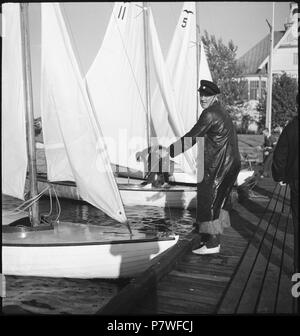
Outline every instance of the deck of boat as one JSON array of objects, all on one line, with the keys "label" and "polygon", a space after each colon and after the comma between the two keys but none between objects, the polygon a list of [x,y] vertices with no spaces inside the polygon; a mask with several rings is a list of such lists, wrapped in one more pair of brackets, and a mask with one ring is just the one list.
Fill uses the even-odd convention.
[{"label": "deck of boat", "polygon": [[217,255],[203,256],[195,255],[190,251],[197,243],[197,236],[191,233],[182,239],[159,264],[154,265],[140,276],[135,278],[106,305],[97,313],[110,315],[119,314],[141,315],[146,314],[211,314],[276,313],[292,314],[296,312],[296,301],[291,294],[294,256],[294,244],[293,227],[289,205],[289,189],[274,183],[272,179],[267,178],[259,181],[255,189],[255,194],[234,204],[234,208],[231,213],[231,227],[227,229],[222,237],[221,253]]}]

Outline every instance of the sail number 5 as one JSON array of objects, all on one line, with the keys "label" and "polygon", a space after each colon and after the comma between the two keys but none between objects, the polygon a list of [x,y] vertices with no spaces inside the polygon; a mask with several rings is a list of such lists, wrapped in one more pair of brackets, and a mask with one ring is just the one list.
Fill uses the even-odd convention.
[{"label": "sail number 5", "polygon": [[185,28],[187,24],[187,19],[189,18],[185,17],[184,16],[183,21],[181,27]]}]

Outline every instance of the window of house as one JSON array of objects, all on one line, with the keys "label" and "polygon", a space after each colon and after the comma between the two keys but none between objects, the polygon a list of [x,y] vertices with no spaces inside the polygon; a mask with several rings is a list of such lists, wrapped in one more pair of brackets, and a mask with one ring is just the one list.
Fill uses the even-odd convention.
[{"label": "window of house", "polygon": [[261,98],[265,97],[267,92],[267,84],[266,86],[267,82],[265,81],[261,81]]},{"label": "window of house", "polygon": [[294,53],[293,56],[293,63],[294,65],[298,65],[298,53]]},{"label": "window of house", "polygon": [[256,81],[250,81],[250,100],[257,100],[259,99],[258,92],[259,85],[259,81],[255,80]]},{"label": "window of house", "polygon": [[248,80],[241,80],[240,83],[240,87],[242,90],[241,94],[241,98],[244,100],[248,100]]}]

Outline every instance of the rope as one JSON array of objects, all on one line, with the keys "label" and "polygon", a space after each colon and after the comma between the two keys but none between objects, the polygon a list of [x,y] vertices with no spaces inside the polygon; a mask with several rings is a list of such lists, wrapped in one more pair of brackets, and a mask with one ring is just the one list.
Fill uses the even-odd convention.
[{"label": "rope", "polygon": [[[13,210],[11,210],[11,213],[16,214],[23,212],[29,208],[42,197],[42,196],[50,187],[48,186],[38,194],[31,198],[23,202],[23,203]],[[24,207],[23,209],[21,208]]]},{"label": "rope", "polygon": [[48,214],[44,215],[44,217],[50,217],[52,213],[53,208],[52,205],[52,200],[51,189],[53,188],[49,188],[49,195],[50,201],[49,199],[50,205],[50,209]]},{"label": "rope", "polygon": [[[58,213],[57,218],[56,216],[55,222],[59,222],[59,218],[61,214],[61,207],[60,202],[55,189],[52,185],[48,185],[45,189],[42,190],[39,194],[28,200],[27,200],[20,205],[15,209],[7,212],[13,213],[11,214],[16,214],[24,212],[28,209],[43,196],[48,189],[49,191],[50,205],[50,209],[48,214],[44,215],[44,217],[49,217],[52,215],[53,209],[53,204],[51,190],[53,190],[55,195]],[[23,209],[21,208],[24,207]]]},{"label": "rope", "polygon": [[57,204],[58,214],[55,220],[55,222],[59,222],[59,218],[61,214],[61,208],[60,204],[55,188],[52,186],[56,199],[57,203],[55,204]]}]

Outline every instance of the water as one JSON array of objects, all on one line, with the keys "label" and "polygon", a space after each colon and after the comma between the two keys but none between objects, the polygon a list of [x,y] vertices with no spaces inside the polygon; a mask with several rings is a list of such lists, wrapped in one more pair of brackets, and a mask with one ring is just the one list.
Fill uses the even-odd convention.
[{"label": "water", "polygon": [[[6,276],[6,296],[3,300],[4,313],[6,307],[13,306],[13,311],[17,312],[18,307],[33,313],[46,314],[93,314],[103,306],[127,284],[129,280],[90,280],[55,278],[29,277]],[[160,232],[174,232],[181,236],[191,230],[192,224],[195,217],[195,211],[175,209],[166,209],[155,207],[135,206],[137,207],[126,207],[125,210],[130,223],[131,228],[143,232],[155,233]],[[104,213],[92,206],[86,203],[67,200],[60,200],[61,208],[60,221],[69,221],[77,223],[84,223],[99,224],[107,226],[111,232],[118,232],[121,224],[108,217]],[[23,202],[14,198],[2,195],[2,210],[13,210]],[[47,198],[42,198],[40,202],[40,210],[41,214],[45,214],[49,213],[50,205],[50,200]],[[52,206],[54,219],[57,215],[57,210],[55,205]]]}]

